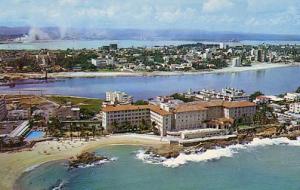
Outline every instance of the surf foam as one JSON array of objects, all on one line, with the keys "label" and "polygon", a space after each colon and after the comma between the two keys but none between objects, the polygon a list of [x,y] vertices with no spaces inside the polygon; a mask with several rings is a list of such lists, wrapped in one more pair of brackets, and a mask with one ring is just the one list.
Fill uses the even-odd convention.
[{"label": "surf foam", "polygon": [[277,145],[300,146],[300,138],[297,138],[297,140],[290,140],[287,138],[284,137],[280,138],[276,138],[272,139],[268,138],[263,139],[255,138],[250,143],[242,145],[242,144],[231,145],[227,147],[223,148],[210,149],[204,152],[188,154],[182,153],[176,158],[166,159],[162,157],[158,157],[152,154],[147,154],[142,150],[138,151],[136,155],[137,159],[143,160],[145,163],[156,164],[160,164],[166,167],[170,167],[174,168],[189,162],[202,162],[214,160],[218,160],[225,157],[233,157],[233,155],[238,153],[239,150],[259,147]]}]

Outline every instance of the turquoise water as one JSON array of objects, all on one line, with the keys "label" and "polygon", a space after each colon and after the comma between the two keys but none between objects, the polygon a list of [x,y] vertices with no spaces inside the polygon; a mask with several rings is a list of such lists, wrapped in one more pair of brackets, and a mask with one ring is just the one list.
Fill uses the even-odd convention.
[{"label": "turquoise water", "polygon": [[266,146],[257,148],[241,150],[233,156],[211,161],[195,163],[191,162],[175,168],[170,168],[160,165],[148,164],[136,158],[135,151],[140,147],[130,146],[117,146],[100,149],[96,152],[111,157],[118,157],[117,160],[103,165],[88,168],[76,169],[68,171],[65,165],[61,162],[57,162],[40,166],[32,171],[25,174],[19,181],[19,185],[22,190],[35,190],[50,189],[62,181],[65,185],[60,189],[85,190],[115,190],[119,189],[126,190],[152,190],[156,189],[171,190],[179,190],[183,189],[188,190],[217,190],[221,189],[226,190],[251,190],[255,189],[260,190],[300,190],[300,147],[279,145],[277,146]]},{"label": "turquoise water", "polygon": [[105,98],[105,92],[111,90],[119,90],[127,92],[136,99],[145,99],[161,95],[168,95],[177,92],[181,92],[189,90],[191,88],[194,90],[199,90],[205,88],[221,89],[227,86],[243,89],[248,93],[250,93],[259,90],[269,95],[278,94],[296,90],[300,85],[300,67],[284,67],[286,68],[281,68],[233,73],[203,74],[191,75],[169,76],[137,77],[111,77],[89,78],[79,78],[67,79],[63,81],[46,83],[18,85],[14,88],[4,87],[0,87],[0,92],[10,92],[19,93],[18,90],[25,90],[38,89],[43,90],[44,94],[57,94],[79,96],[97,98]]},{"label": "turquoise water", "polygon": [[26,137],[25,140],[28,141],[38,139],[43,137],[44,136],[44,132],[40,131],[30,131]]}]

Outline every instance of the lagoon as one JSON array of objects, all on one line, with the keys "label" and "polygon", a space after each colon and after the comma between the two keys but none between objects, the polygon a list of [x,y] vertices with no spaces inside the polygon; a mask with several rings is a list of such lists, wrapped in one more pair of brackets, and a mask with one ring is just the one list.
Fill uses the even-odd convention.
[{"label": "lagoon", "polygon": [[23,90],[31,90],[35,89],[42,90],[44,94],[53,94],[77,96],[96,98],[105,98],[105,92],[111,90],[118,90],[127,92],[129,94],[134,96],[135,100],[151,98],[160,95],[169,95],[176,92],[183,92],[187,91],[191,88],[193,90],[199,90],[204,88],[215,89],[219,90],[227,86],[242,89],[249,93],[259,90],[268,95],[274,95],[293,91],[300,86],[300,66],[295,66],[293,67],[285,67],[262,70],[248,71],[241,72],[211,73],[188,75],[158,76],[125,76],[109,77],[87,78],[73,78],[55,82],[35,84],[30,84],[18,85],[14,88],[6,87],[0,87],[0,93],[18,93]]}]

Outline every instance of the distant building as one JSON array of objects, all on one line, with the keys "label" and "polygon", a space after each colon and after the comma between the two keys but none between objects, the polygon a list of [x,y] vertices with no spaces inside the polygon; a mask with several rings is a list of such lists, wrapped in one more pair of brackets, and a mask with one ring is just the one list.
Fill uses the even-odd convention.
[{"label": "distant building", "polygon": [[76,106],[72,106],[69,102],[68,105],[59,107],[55,112],[55,114],[54,114],[58,119],[62,121],[71,120],[79,120],[80,118],[80,108]]},{"label": "distant building", "polygon": [[117,50],[118,49],[118,45],[116,44],[110,44],[109,47],[110,50]]},{"label": "distant building", "polygon": [[300,101],[300,93],[287,93],[284,97],[285,100],[290,101]]},{"label": "distant building", "polygon": [[242,66],[241,63],[241,58],[240,57],[236,57],[232,59],[232,66],[234,67],[238,67]]},{"label": "distant building", "polygon": [[7,119],[12,121],[13,120],[28,120],[30,117],[30,113],[29,109],[25,109],[23,110],[12,110],[8,111],[7,115]]},{"label": "distant building", "polygon": [[260,96],[256,97],[256,99],[252,102],[255,102],[257,104],[267,104],[271,102],[271,98],[270,98],[266,96]]},{"label": "distant building", "polygon": [[265,62],[266,60],[266,52],[262,49],[258,49],[257,52],[256,57],[256,61],[261,62]]},{"label": "distant building", "polygon": [[205,89],[201,90],[199,93],[195,94],[195,97],[198,99],[208,101],[206,100],[222,99],[220,100],[231,101],[247,101],[249,100],[249,96],[242,90],[233,88],[224,88],[226,89],[222,89],[222,91],[209,90]]},{"label": "distant building", "polygon": [[7,114],[6,102],[4,97],[2,98],[0,98],[0,121],[4,120],[6,118]]},{"label": "distant building", "polygon": [[91,63],[95,66],[99,68],[103,67],[107,65],[107,60],[104,58],[98,58],[96,59],[91,59]]},{"label": "distant building", "polygon": [[289,105],[289,111],[293,113],[300,114],[300,104],[298,101],[297,103],[293,103]]},{"label": "distant building", "polygon": [[106,93],[106,101],[111,102],[113,104],[117,103],[122,104],[129,104],[133,102],[133,97],[128,95],[127,93],[118,91],[109,91],[107,92]]}]

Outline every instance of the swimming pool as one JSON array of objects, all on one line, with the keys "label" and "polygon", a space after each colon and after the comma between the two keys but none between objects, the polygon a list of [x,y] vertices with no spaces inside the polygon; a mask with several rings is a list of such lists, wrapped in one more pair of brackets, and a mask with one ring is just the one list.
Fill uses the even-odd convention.
[{"label": "swimming pool", "polygon": [[44,136],[44,132],[40,131],[30,131],[26,137],[25,140],[28,141],[39,139],[43,137]]}]

